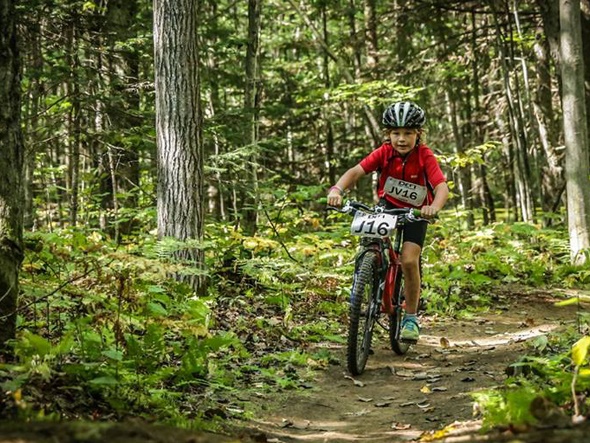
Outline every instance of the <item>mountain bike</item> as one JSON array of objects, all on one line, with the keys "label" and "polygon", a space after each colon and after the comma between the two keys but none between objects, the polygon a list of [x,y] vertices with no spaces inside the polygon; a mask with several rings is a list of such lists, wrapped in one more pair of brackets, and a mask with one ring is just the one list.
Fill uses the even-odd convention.
[{"label": "mountain bike", "polygon": [[[348,336],[347,341],[347,364],[349,372],[354,375],[359,375],[364,371],[368,357],[371,352],[371,344],[375,323],[388,330],[391,349],[398,355],[404,355],[412,343],[400,340],[401,325],[403,318],[405,305],[404,301],[403,276],[400,259],[403,227],[406,223],[424,219],[420,218],[420,210],[412,208],[402,208],[386,209],[381,206],[370,207],[362,203],[348,200],[341,209],[329,206],[328,209],[352,215],[351,234],[360,237],[360,247],[355,259],[355,266],[350,299]],[[385,316],[387,324],[381,322]]]}]

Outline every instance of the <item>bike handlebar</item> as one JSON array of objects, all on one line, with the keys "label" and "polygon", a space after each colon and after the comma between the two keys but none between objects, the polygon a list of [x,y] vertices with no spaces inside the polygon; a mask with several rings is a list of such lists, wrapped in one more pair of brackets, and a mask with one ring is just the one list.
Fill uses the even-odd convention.
[{"label": "bike handlebar", "polygon": [[429,220],[421,218],[421,213],[420,209],[414,208],[397,208],[387,209],[378,205],[371,207],[363,203],[351,200],[347,200],[341,209],[333,206],[327,206],[327,210],[333,210],[341,213],[354,214],[359,210],[362,210],[367,212],[376,214],[379,213],[383,213],[395,215],[406,215],[410,219],[418,219]]}]

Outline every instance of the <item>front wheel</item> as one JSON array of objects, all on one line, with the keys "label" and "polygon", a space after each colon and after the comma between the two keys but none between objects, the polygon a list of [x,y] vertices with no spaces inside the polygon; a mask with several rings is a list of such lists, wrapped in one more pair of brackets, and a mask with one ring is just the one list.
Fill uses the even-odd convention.
[{"label": "front wheel", "polygon": [[402,268],[398,266],[396,270],[396,275],[394,281],[393,304],[393,314],[389,315],[389,330],[390,344],[392,349],[396,354],[401,355],[405,354],[409,350],[410,344],[400,340],[401,327],[404,314],[403,277]]},{"label": "front wheel", "polygon": [[369,250],[364,255],[355,271],[354,280],[351,293],[347,347],[347,362],[349,372],[353,375],[359,375],[364,371],[371,348],[373,330],[379,310],[377,304],[377,292],[379,288],[378,281],[379,265],[377,253]]}]

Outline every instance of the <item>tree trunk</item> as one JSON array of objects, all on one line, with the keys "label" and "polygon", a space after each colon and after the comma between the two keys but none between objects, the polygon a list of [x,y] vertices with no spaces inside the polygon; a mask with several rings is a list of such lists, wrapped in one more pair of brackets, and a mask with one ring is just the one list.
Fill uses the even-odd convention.
[{"label": "tree trunk", "polygon": [[67,156],[68,175],[67,176],[67,186],[69,197],[69,222],[71,226],[76,226],[78,217],[79,192],[80,153],[81,131],[81,123],[80,82],[79,75],[80,61],[77,50],[78,44],[78,31],[79,22],[76,10],[74,10],[71,17],[71,21],[68,26],[66,36],[68,49],[66,53],[67,63],[70,68],[70,74],[66,86],[66,94],[70,98],[72,105],[67,115],[67,140],[66,145],[68,149]]},{"label": "tree trunk", "polygon": [[206,287],[203,275],[204,255],[199,243],[203,240],[204,220],[203,208],[204,194],[204,175],[199,84],[199,54],[197,34],[198,14],[198,3],[191,0],[154,0],[154,52],[156,107],[156,133],[158,152],[158,178],[157,191],[158,235],[160,239],[168,237],[185,243],[173,256],[196,268],[195,275],[187,277],[197,293],[202,293]]},{"label": "tree trunk", "polygon": [[20,119],[20,91],[19,56],[17,41],[15,0],[0,0],[0,73],[0,102],[2,106],[0,113],[0,191],[0,356],[7,356],[11,354],[7,341],[15,337],[17,300],[19,291],[18,275],[23,257],[22,241],[23,229],[23,196],[22,179],[24,158]]},{"label": "tree trunk", "polygon": [[108,127],[110,131],[109,144],[106,154],[107,165],[109,173],[104,176],[108,182],[106,186],[110,191],[105,200],[107,207],[112,209],[112,216],[107,230],[120,242],[122,235],[129,235],[137,224],[133,217],[127,217],[122,222],[119,212],[120,208],[133,209],[137,207],[137,195],[134,191],[139,185],[139,155],[135,149],[120,142],[126,133],[139,125],[139,96],[135,84],[138,80],[139,63],[137,53],[121,48],[121,42],[125,42],[134,37],[131,26],[136,18],[137,8],[137,0],[109,0],[107,7],[105,29],[105,42],[108,48],[106,62],[108,69],[107,98],[104,103]]},{"label": "tree trunk", "polygon": [[[203,69],[207,71],[203,74],[209,79],[209,87],[206,92],[206,101],[204,105],[204,112],[207,119],[213,121],[216,119],[218,111],[222,109],[220,94],[220,71],[216,51],[207,51],[206,55],[203,55]],[[207,203],[208,212],[218,219],[227,220],[226,207],[226,199],[228,195],[227,188],[224,184],[222,175],[219,168],[215,168],[212,179],[207,187],[208,205]],[[215,47],[219,40],[218,5],[217,1],[209,1],[204,4],[204,10],[205,18],[209,24],[209,31],[207,40],[203,43],[210,47]],[[206,158],[213,159],[213,165],[218,166],[215,162],[222,152],[222,144],[220,138],[220,131],[215,130],[209,138],[209,142],[204,146]]]},{"label": "tree trunk", "polygon": [[376,7],[376,0],[364,0],[365,33],[365,37],[367,58],[367,66],[370,78],[376,78],[375,70],[378,64],[379,59],[378,54],[377,20]]},{"label": "tree trunk", "polygon": [[[326,174],[328,178],[328,184],[331,185],[337,181],[335,163],[337,160],[334,154],[334,134],[332,120],[329,107],[325,106],[322,112],[325,123],[326,139],[324,146],[325,166]],[[329,68],[330,60],[326,52],[322,52],[322,76],[324,80],[324,85],[328,91],[331,86],[331,80]],[[326,3],[322,1],[320,12],[322,19],[323,38],[327,45],[329,45],[328,17]]]},{"label": "tree trunk", "polygon": [[259,188],[258,181],[258,106],[257,99],[259,68],[259,43],[261,20],[261,0],[248,0],[248,27],[247,50],[245,64],[245,100],[244,104],[247,121],[246,125],[251,154],[247,160],[246,165],[248,180],[245,185],[242,214],[242,228],[247,235],[254,235],[257,229],[258,199]]},{"label": "tree trunk", "polygon": [[563,175],[562,158],[557,154],[558,139],[557,135],[559,130],[556,123],[551,90],[552,86],[548,39],[542,30],[538,30],[534,48],[534,52],[536,56],[536,80],[537,88],[535,96],[532,102],[538,136],[542,149],[539,156],[539,160],[541,171],[541,206],[544,214],[543,221],[544,226],[550,225],[552,219],[550,214],[556,205],[556,190],[563,187]]},{"label": "tree trunk", "polygon": [[[473,112],[467,113],[470,117],[469,128],[472,146],[477,146],[484,143],[483,132],[482,128],[483,114],[481,106],[481,99],[479,50],[477,46],[477,22],[476,15],[473,11],[471,14],[471,41],[472,61],[471,65],[473,98]],[[485,152],[482,154],[484,163],[478,167],[473,168],[476,179],[476,186],[471,185],[471,166],[466,172],[469,188],[476,192],[481,204],[483,224],[486,225],[495,221],[495,211],[494,204],[488,184],[487,180],[485,164]],[[472,202],[466,209],[472,208],[475,206]]]},{"label": "tree trunk", "polygon": [[585,95],[580,93],[584,88],[584,68],[582,56],[582,42],[580,18],[580,5],[579,0],[560,0],[560,25],[561,29],[560,40],[563,89],[563,114],[566,151],[565,168],[567,199],[568,224],[570,240],[571,259],[574,264],[584,264],[588,257],[582,252],[590,247],[590,180],[588,176],[589,166],[589,156],[588,129],[586,125],[586,112]]},{"label": "tree trunk", "polygon": [[584,74],[586,109],[586,119],[588,131],[590,133],[590,0],[581,0],[581,29],[583,52],[583,63],[585,67]]},{"label": "tree trunk", "polygon": [[[472,190],[471,177],[471,167],[469,164],[465,166],[459,165],[457,169],[457,181],[461,202],[462,208],[466,213],[466,221],[468,229],[472,229],[474,226],[473,201],[471,195]],[[447,114],[449,118],[454,138],[454,153],[458,158],[464,151],[465,146],[461,132],[459,131],[459,127],[456,107],[454,99],[447,90],[445,94],[447,105]]]}]

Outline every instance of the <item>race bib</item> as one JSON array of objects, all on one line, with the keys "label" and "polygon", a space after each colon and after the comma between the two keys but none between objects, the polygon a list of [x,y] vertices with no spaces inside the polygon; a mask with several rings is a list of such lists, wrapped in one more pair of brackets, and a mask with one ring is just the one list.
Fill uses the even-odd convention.
[{"label": "race bib", "polygon": [[351,234],[359,236],[382,238],[390,236],[395,229],[397,222],[397,217],[390,214],[370,214],[358,211],[355,215],[351,224]]},{"label": "race bib", "polygon": [[384,192],[398,200],[408,203],[414,206],[421,206],[425,199],[427,194],[427,187],[391,177],[388,177],[384,186]]}]

